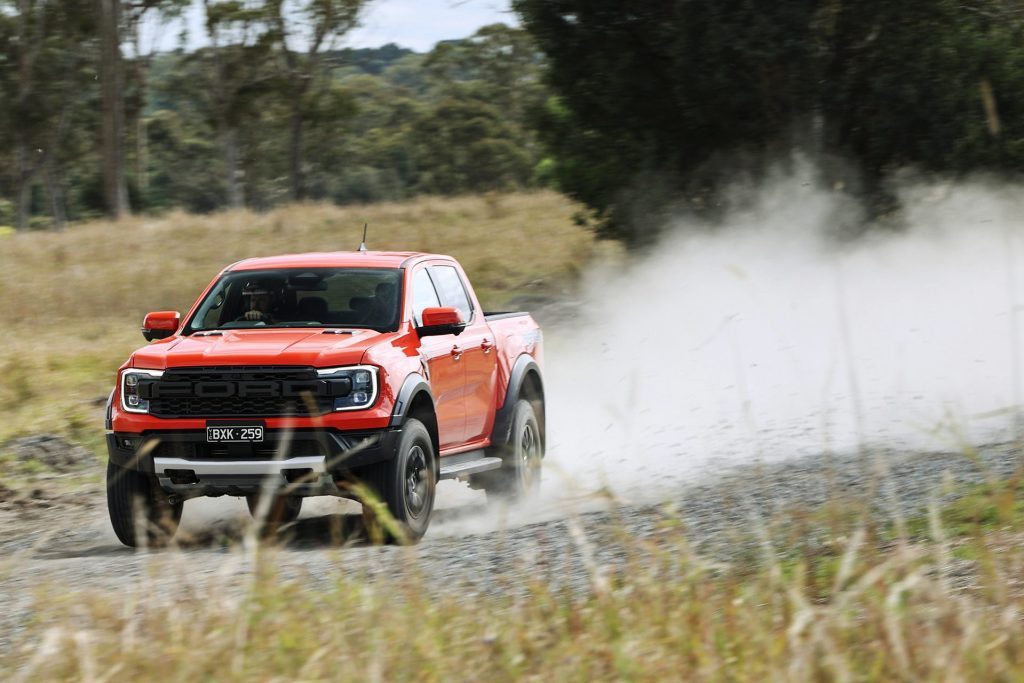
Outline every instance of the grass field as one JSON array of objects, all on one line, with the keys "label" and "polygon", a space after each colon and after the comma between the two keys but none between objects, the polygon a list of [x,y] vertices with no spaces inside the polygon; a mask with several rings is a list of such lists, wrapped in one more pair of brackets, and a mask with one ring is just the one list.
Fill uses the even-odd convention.
[{"label": "grass field", "polygon": [[517,297],[532,301],[563,297],[575,284],[581,270],[597,253],[610,250],[571,219],[579,207],[554,192],[442,199],[423,198],[401,203],[344,208],[318,204],[285,207],[261,215],[243,210],[204,216],[175,213],[160,217],[136,217],[114,224],[103,222],[76,225],[61,233],[39,232],[0,236],[0,327],[5,338],[0,350],[0,409],[6,418],[0,423],[0,444],[15,436],[50,431],[98,448],[103,438],[97,415],[113,382],[113,371],[144,341],[138,331],[143,315],[150,310],[186,310],[214,275],[231,262],[248,257],[308,251],[354,250],[360,243],[364,223],[369,225],[369,245],[372,249],[441,252],[457,257],[467,270],[486,309],[515,305]]}]

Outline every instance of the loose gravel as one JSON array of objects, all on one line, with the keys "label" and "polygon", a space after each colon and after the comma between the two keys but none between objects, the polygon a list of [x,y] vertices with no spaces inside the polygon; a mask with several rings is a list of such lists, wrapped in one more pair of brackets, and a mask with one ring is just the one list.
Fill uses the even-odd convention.
[{"label": "loose gravel", "polygon": [[[879,451],[733,467],[671,490],[657,490],[645,500],[622,501],[599,495],[539,501],[523,509],[488,509],[481,494],[463,489],[454,497],[464,502],[439,511],[427,537],[415,548],[377,547],[343,540],[358,524],[356,508],[332,501],[306,512],[298,522],[283,529],[270,550],[281,580],[327,586],[341,577],[371,581],[379,579],[421,581],[426,590],[472,597],[523,590],[528,581],[543,580],[555,586],[586,593],[600,573],[614,570],[626,560],[621,538],[653,538],[670,521],[681,523],[690,545],[711,561],[726,563],[747,558],[743,542],[757,526],[776,530],[794,509],[816,507],[831,501],[863,501],[882,519],[921,513],[931,502],[948,497],[951,484],[969,484],[1009,475],[1022,467],[1022,452],[1013,444],[993,444],[978,449],[976,455]],[[184,546],[177,550],[135,551],[121,546],[110,531],[101,488],[77,493],[70,501],[45,500],[36,505],[7,501],[0,511],[0,641],[0,652],[8,649],[32,614],[35,592],[74,589],[133,590],[170,597],[187,585],[193,590],[221,590],[241,586],[253,569],[242,543],[247,517],[239,501],[189,501],[185,510]]]}]

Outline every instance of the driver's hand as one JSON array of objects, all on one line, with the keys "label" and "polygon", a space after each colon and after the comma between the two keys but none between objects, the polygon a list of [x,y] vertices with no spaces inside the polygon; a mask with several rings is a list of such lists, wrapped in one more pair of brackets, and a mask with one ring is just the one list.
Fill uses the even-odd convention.
[{"label": "driver's hand", "polygon": [[253,321],[263,319],[263,313],[258,310],[254,309],[245,312],[244,316],[245,320]]}]

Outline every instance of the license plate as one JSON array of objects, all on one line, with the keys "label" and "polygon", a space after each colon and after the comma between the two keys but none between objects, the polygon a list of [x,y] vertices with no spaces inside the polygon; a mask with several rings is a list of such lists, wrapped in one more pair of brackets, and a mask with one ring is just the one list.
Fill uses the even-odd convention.
[{"label": "license plate", "polygon": [[207,426],[207,442],[214,443],[247,443],[262,442],[264,439],[264,427],[248,425],[246,426],[219,425],[217,426]]}]

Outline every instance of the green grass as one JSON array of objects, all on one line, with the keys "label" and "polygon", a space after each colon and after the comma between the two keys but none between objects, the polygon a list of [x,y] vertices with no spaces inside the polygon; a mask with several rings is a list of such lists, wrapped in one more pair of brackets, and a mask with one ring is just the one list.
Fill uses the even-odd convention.
[{"label": "green grass", "polygon": [[[1005,531],[1009,529],[1024,529],[1024,478],[1018,476],[1007,480],[996,480],[983,484],[970,487],[952,502],[942,508],[940,520],[945,533],[954,538],[967,537],[979,534]],[[908,527],[911,532],[922,536],[930,533],[928,518],[919,518],[911,521]]]}]

